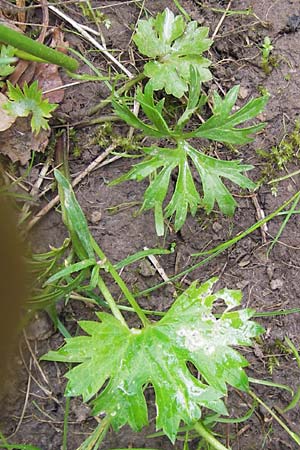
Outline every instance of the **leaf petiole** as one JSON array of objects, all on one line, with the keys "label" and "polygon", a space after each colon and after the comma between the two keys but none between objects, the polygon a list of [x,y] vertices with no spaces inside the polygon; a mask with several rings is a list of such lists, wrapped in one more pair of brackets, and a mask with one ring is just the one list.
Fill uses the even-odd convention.
[{"label": "leaf petiole", "polygon": [[104,297],[112,312],[116,319],[117,319],[127,328],[129,328],[126,322],[117,306],[115,301],[112,296],[110,292],[102,278],[99,275],[98,282],[98,286]]},{"label": "leaf petiole", "polygon": [[[141,321],[144,327],[148,325],[149,321],[141,308],[136,301],[134,297],[116,270],[113,265],[106,257],[104,253],[99,246],[95,240],[91,236],[91,243],[93,248],[95,252],[102,261],[105,261],[105,265],[108,272],[110,273],[114,280],[121,290],[131,306]],[[100,288],[98,280],[98,285],[102,292],[105,297],[104,292],[101,288],[105,288],[105,293],[107,296],[105,298],[114,313],[115,317],[120,319],[123,324],[124,319],[119,310],[115,302],[105,284]],[[123,318],[121,319],[115,315],[117,314]]]},{"label": "leaf petiole", "polygon": [[202,423],[203,422],[199,421],[193,426],[196,431],[216,450],[228,450],[228,448],[226,447],[217,440],[208,430]]}]

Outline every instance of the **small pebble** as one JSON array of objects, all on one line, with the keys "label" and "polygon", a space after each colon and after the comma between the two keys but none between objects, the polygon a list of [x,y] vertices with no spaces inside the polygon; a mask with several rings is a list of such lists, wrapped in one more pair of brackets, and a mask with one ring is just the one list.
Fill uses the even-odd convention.
[{"label": "small pebble", "polygon": [[92,224],[96,224],[101,221],[102,216],[102,212],[100,210],[98,210],[93,211],[90,215],[89,219]]},{"label": "small pebble", "polygon": [[242,86],[240,88],[238,97],[243,100],[247,98],[249,95],[249,90],[246,88]]},{"label": "small pebble", "polygon": [[238,264],[241,267],[245,267],[249,265],[250,263],[250,259],[248,255],[247,255],[241,259]]},{"label": "small pebble", "polygon": [[275,279],[270,282],[270,286],[272,290],[274,290],[281,289],[283,286],[283,280],[282,280],[278,278],[276,279]]},{"label": "small pebble", "polygon": [[215,233],[217,233],[221,231],[223,227],[222,226],[220,223],[216,222],[215,221],[212,225],[212,228]]},{"label": "small pebble", "polygon": [[83,422],[87,420],[91,415],[91,409],[86,405],[83,404],[78,406],[73,410],[76,422]]},{"label": "small pebble", "polygon": [[88,419],[91,415],[91,409],[88,405],[80,403],[79,399],[75,398],[71,400],[70,408],[70,412],[74,418],[76,422],[83,422]]},{"label": "small pebble", "polygon": [[258,120],[265,122],[263,121],[266,121],[266,115],[263,113],[258,114],[256,117]]},{"label": "small pebble", "polygon": [[269,281],[271,281],[273,277],[274,272],[274,268],[272,266],[268,266],[266,270],[267,271],[267,275],[269,279]]}]

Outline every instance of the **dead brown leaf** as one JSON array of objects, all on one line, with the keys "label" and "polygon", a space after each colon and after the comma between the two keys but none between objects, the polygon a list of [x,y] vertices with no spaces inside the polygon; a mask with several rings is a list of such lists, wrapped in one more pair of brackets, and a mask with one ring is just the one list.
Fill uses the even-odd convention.
[{"label": "dead brown leaf", "polygon": [[[35,80],[38,80],[39,87],[43,92],[55,89],[53,92],[46,93],[43,97],[48,98],[50,103],[61,103],[64,97],[64,90],[62,89],[55,90],[64,85],[59,73],[59,67],[56,65],[48,63],[38,63],[30,61],[20,60],[17,65],[14,72],[10,75],[9,80],[13,85],[19,84],[22,88],[25,82],[29,84]],[[58,48],[60,51],[68,49],[68,42],[64,41],[64,33],[57,27],[53,29],[51,48]]]},{"label": "dead brown leaf", "polygon": [[16,118],[14,116],[8,115],[6,111],[3,109],[2,105],[6,103],[7,103],[8,99],[4,94],[0,93],[0,132],[4,131],[11,127],[11,125],[15,122]]},{"label": "dead brown leaf", "polygon": [[18,21],[22,23],[19,24],[19,28],[23,31],[27,30],[26,29],[26,25],[25,23],[26,19],[26,15],[24,7],[25,7],[25,0],[16,0],[16,6],[21,9],[18,12]]},{"label": "dead brown leaf", "polygon": [[30,160],[32,151],[40,152],[44,152],[47,147],[49,139],[50,131],[41,130],[41,131],[38,135],[32,134],[30,123],[30,118],[17,118],[13,126],[5,131],[0,133],[0,153],[6,155],[14,162],[19,161],[23,166]]},{"label": "dead brown leaf", "polygon": [[[40,87],[44,91],[49,91],[53,89],[57,89],[58,87],[63,86],[63,83],[58,70],[59,70],[58,66],[51,64],[38,64],[35,74],[35,79],[37,79]],[[52,36],[51,47],[63,52],[66,52],[69,46],[68,42],[64,40],[64,34],[58,26],[53,29]],[[45,94],[44,97],[49,99],[49,102],[54,103],[61,103],[64,97],[64,90],[60,89]]]},{"label": "dead brown leaf", "polygon": [[[44,64],[38,64],[35,73],[35,78],[38,82],[39,87],[43,92],[61,87],[63,83],[58,71],[58,66],[51,64]],[[61,103],[64,97],[64,89],[58,89],[60,90],[55,90],[51,92],[44,94],[43,98],[48,98],[50,103]]]},{"label": "dead brown leaf", "polygon": [[33,81],[35,73],[37,63],[32,61],[20,60],[19,60],[17,64],[14,72],[10,75],[9,80],[13,85],[17,84],[22,87],[25,83],[30,84],[32,80]]},{"label": "dead brown leaf", "polygon": [[69,42],[65,40],[65,36],[63,32],[60,27],[54,27],[52,37],[51,47],[56,49],[61,52],[66,54],[68,50],[69,46]]}]

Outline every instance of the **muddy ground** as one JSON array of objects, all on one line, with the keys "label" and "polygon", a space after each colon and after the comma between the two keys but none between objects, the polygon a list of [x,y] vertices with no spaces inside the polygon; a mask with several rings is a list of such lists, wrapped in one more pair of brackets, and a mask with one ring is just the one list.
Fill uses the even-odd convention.
[{"label": "muddy ground", "polygon": [[[254,13],[227,16],[217,34],[210,54],[215,80],[204,87],[208,91],[219,85],[226,91],[235,84],[242,84],[240,104],[265,89],[272,95],[263,116],[268,126],[250,145],[238,149],[238,154],[221,146],[214,149],[223,159],[242,158],[244,162],[256,166],[250,175],[253,180],[259,180],[268,162],[256,153],[258,147],[268,151],[293,129],[298,116],[300,101],[300,26],[295,16],[300,15],[299,0],[232,0],[231,10],[244,10],[251,7]],[[201,211],[193,218],[189,217],[181,232],[176,234],[170,228],[165,240],[155,236],[152,212],[136,215],[146,183],[131,182],[108,188],[107,183],[129,169],[132,160],[120,159],[93,172],[76,190],[77,196],[88,218],[94,236],[110,259],[115,262],[146,247],[166,247],[171,243],[176,242],[175,253],[158,258],[169,277],[185,269],[197,261],[191,254],[214,246],[244,230],[257,220],[257,208],[252,196],[235,191],[239,206],[233,219],[225,218],[217,212],[208,217]],[[63,425],[65,408],[63,366],[45,362],[37,363],[36,358],[61,344],[63,338],[53,328],[45,313],[40,313],[27,330],[28,341],[20,344],[20,353],[16,354],[1,412],[1,429],[5,436],[13,435],[10,442],[33,444],[44,450],[58,450],[62,447]],[[296,213],[290,219],[282,235],[269,256],[260,229],[183,279],[183,285],[194,279],[202,281],[212,276],[220,276],[219,285],[243,291],[245,305],[260,311],[299,308],[300,289],[299,284],[300,254],[299,217]],[[248,370],[250,376],[289,385],[294,389],[298,387],[300,370],[293,358],[278,345],[287,335],[299,349],[300,327],[299,314],[258,319],[267,330],[262,342],[245,353],[251,364]],[[218,426],[217,430],[225,438],[221,441],[235,450],[294,449],[298,447],[262,407],[248,421],[240,424]],[[132,55],[128,50],[131,41],[132,29],[139,17],[141,2],[124,2],[94,1],[93,6],[111,6],[103,10],[111,22],[110,31],[103,30],[108,48],[112,48],[131,71],[136,71]],[[70,124],[87,118],[87,111],[108,94],[102,84],[87,83],[66,90],[65,99],[54,117],[53,124],[58,124],[58,116]],[[134,447],[167,450],[184,448],[180,440],[173,446],[166,437],[146,438],[154,429],[154,399],[149,393],[150,414],[150,427],[139,434],[126,427],[117,434],[110,430],[102,446],[103,450]],[[70,143],[70,171],[76,175],[106,148],[97,143],[99,127],[76,128],[77,146],[83,150],[78,158],[71,155],[74,142]],[[71,399],[67,449],[75,450],[98,424],[89,414],[89,408],[81,403],[80,399]],[[61,244],[66,235],[59,213],[51,211],[35,228],[32,234],[35,249],[39,251]],[[256,199],[267,216],[300,188],[299,175],[279,183],[276,196],[272,195],[270,185],[264,183],[257,193]],[[212,8],[225,8],[229,2],[213,0],[205,2],[181,0],[181,4],[193,19],[209,26],[212,34],[223,15]],[[124,271],[125,279],[136,292],[161,282],[160,277],[137,264]],[[93,311],[80,303],[70,302],[65,308],[61,307],[60,318],[69,330],[76,330],[76,320],[93,316]],[[255,390],[270,407],[283,408],[291,401],[288,392],[256,385]],[[142,307],[166,310],[172,302],[172,290],[168,287],[154,291],[151,297],[140,298]],[[66,34],[72,47],[86,54],[98,68],[106,68],[106,61],[78,36]],[[276,63],[267,76],[262,69],[260,47],[265,36],[269,36],[274,47],[273,54]],[[244,414],[250,401],[246,396],[231,392],[228,403],[233,416],[240,416]],[[178,13],[173,1],[146,0],[143,5],[153,14],[167,7]],[[300,411],[299,406],[283,416],[292,431],[300,432]],[[268,225],[267,239],[268,243],[276,234],[283,220],[280,216]],[[277,176],[297,170],[297,150],[285,171],[275,171]],[[65,5],[66,12],[77,20],[83,20],[78,8],[72,4]],[[116,125],[115,132],[125,135],[128,127]],[[191,450],[198,449],[199,441],[195,439],[189,443]],[[140,66],[139,56],[134,53],[136,65]],[[52,16],[52,23],[60,23],[60,19]],[[117,205],[124,205],[113,212],[110,208]]]}]

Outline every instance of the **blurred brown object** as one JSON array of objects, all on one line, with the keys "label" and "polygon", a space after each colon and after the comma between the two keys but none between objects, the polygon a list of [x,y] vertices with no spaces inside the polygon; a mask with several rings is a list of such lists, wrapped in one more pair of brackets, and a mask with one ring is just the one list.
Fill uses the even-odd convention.
[{"label": "blurred brown object", "polygon": [[26,299],[26,274],[24,258],[24,247],[17,229],[17,222],[15,212],[10,198],[1,189],[0,192],[0,386],[3,386],[7,369],[17,343],[17,339],[19,331],[21,315],[21,309]]}]

